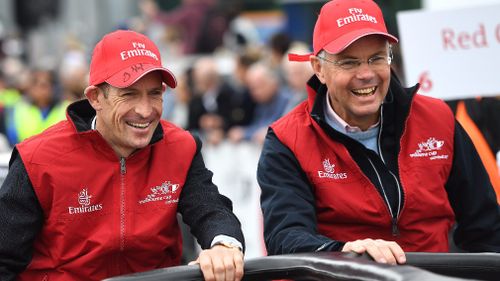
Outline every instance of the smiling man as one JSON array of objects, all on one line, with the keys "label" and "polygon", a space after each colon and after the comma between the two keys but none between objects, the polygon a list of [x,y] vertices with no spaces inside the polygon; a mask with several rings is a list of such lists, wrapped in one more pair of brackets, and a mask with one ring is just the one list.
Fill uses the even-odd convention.
[{"label": "smiling man", "polygon": [[268,254],[325,251],[351,251],[370,254],[378,263],[405,263],[405,251],[428,252],[449,252],[448,236],[453,224],[457,226],[453,237],[457,246],[466,251],[500,251],[500,212],[491,183],[471,141],[444,102],[417,94],[418,86],[404,89],[390,67],[392,60],[391,44],[397,43],[397,38],[387,32],[382,13],[376,3],[370,0],[332,0],[323,6],[318,17],[313,34],[313,53],[306,55],[291,55],[289,59],[310,62],[315,73],[308,82],[308,99],[272,125],[267,134],[257,171],[258,181],[262,190],[261,202],[264,218],[264,233]]},{"label": "smiling man", "polygon": [[200,152],[201,142],[185,131],[161,119],[163,95],[167,87],[175,88],[177,80],[168,69],[163,67],[157,47],[146,36],[130,31],[116,31],[105,36],[95,47],[90,68],[89,85],[85,90],[86,100],[75,102],[68,107],[67,120],[59,123],[44,132],[17,145],[11,157],[9,173],[0,191],[0,280],[101,280],[108,277],[176,265],[180,264],[182,243],[176,214],[180,213],[203,249],[194,264],[199,264],[206,280],[241,280],[243,273],[243,237],[239,221],[232,212],[231,201],[220,194],[211,179],[213,174],[206,169]]}]

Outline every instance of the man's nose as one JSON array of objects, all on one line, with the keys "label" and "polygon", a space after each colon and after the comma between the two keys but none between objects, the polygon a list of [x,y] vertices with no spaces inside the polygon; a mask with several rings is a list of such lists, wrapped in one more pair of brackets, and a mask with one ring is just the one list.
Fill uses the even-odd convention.
[{"label": "man's nose", "polygon": [[135,107],[135,112],[141,116],[141,117],[146,118],[150,116],[153,110],[152,108],[152,104],[148,96],[149,95],[143,95],[136,106]]},{"label": "man's nose", "polygon": [[357,67],[356,72],[356,78],[361,79],[359,80],[364,80],[373,78],[375,76],[375,72],[372,67],[367,61],[364,61]]}]

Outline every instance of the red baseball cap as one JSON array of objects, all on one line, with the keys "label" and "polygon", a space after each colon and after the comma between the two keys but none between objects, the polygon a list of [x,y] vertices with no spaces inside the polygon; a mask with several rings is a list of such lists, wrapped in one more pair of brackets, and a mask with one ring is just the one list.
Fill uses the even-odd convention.
[{"label": "red baseball cap", "polygon": [[333,54],[337,54],[341,52],[354,42],[362,37],[369,35],[378,34],[384,36],[393,43],[397,43],[398,39],[394,36],[388,33],[384,20],[382,12],[378,5],[373,0],[332,0],[323,5],[315,25],[313,36],[313,53],[304,55],[290,54],[288,59],[298,61],[308,61],[311,55],[316,55],[323,49],[329,53]]},{"label": "red baseball cap", "polygon": [[145,75],[153,71],[160,71],[164,82],[171,88],[175,88],[177,84],[176,79],[172,72],[166,68],[162,67],[160,54],[158,49],[154,43],[147,37],[139,33],[128,30],[118,30],[104,36],[96,45],[93,52],[90,66],[89,85],[97,85],[105,82],[117,88],[124,88],[133,84]]}]

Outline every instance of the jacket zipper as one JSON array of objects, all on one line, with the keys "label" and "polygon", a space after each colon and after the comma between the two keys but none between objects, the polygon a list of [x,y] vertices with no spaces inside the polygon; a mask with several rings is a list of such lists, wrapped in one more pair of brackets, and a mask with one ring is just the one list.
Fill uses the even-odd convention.
[{"label": "jacket zipper", "polygon": [[[392,236],[399,236],[399,231],[397,225],[401,209],[402,197],[401,198],[402,189],[397,178],[392,171],[388,170],[389,172],[394,179],[396,183],[398,192],[398,208],[396,213],[394,216],[393,214],[387,198],[386,196],[386,202],[389,206],[389,210],[391,210]],[[383,106],[382,104],[380,114],[380,127],[377,141],[379,153],[381,159],[384,164],[387,165],[383,156],[381,145],[381,139],[383,124]],[[371,160],[369,160],[376,173],[385,197],[385,191],[382,185],[381,180],[375,167]]]},{"label": "jacket zipper", "polygon": [[125,237],[126,227],[125,225],[126,221],[125,212],[126,208],[125,203],[126,202],[125,197],[125,184],[126,164],[126,160],[124,157],[120,157],[119,161],[120,163],[120,173],[119,206],[119,211],[120,215],[119,220],[119,239],[118,244],[119,250],[116,254],[116,275],[122,274],[123,270],[122,260],[121,256],[124,251],[125,247]]},{"label": "jacket zipper", "polygon": [[[390,174],[392,175],[396,182],[398,189],[398,209],[396,215],[393,215],[392,209],[389,202],[378,171],[373,163],[367,155],[368,160],[376,174],[382,190],[384,200],[389,210],[391,218],[391,230],[393,236],[399,236],[399,230],[397,225],[401,208],[401,188],[399,183],[397,179],[393,173],[389,170]],[[381,149],[380,140],[382,129],[382,123],[383,125],[382,116],[383,116],[382,112],[383,104],[382,106],[380,116],[380,126],[378,138],[377,142],[378,142],[379,155],[380,155],[383,163],[385,164],[385,161],[383,157]],[[318,117],[316,117],[316,121],[321,124],[322,120]]]},{"label": "jacket zipper", "polygon": [[121,177],[120,175],[121,180],[120,185],[120,247],[120,251],[124,252],[125,244],[125,229],[126,231],[125,222],[125,208],[126,206],[125,201],[126,203],[125,196],[125,181],[126,167],[125,158],[121,156],[120,161],[120,171]]},{"label": "jacket zipper", "polygon": [[367,157],[369,162],[371,165],[376,174],[377,178],[382,190],[383,198],[389,210],[389,211],[391,218],[392,230],[392,234],[393,236],[397,236],[399,231],[398,232],[397,225],[397,216],[394,216],[393,213],[392,209],[387,196],[384,188],[379,174],[375,166],[372,161],[369,157]]}]

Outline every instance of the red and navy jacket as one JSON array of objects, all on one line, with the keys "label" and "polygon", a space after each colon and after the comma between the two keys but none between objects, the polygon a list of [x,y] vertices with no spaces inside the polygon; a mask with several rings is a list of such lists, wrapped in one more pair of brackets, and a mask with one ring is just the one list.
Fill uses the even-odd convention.
[{"label": "red and navy jacket", "polygon": [[[211,182],[211,173],[205,168],[200,153],[200,145],[191,134],[163,120],[159,124],[149,145],[126,158],[120,158],[97,131],[88,129],[94,113],[86,100],[72,105],[68,110],[68,121],[61,122],[37,136],[17,145],[14,160],[21,159],[25,172],[17,177],[27,176],[30,187],[25,184],[13,188],[31,189],[37,199],[34,205],[40,208],[41,221],[36,220],[31,229],[24,230],[32,238],[25,244],[15,243],[23,249],[33,247],[33,256],[25,271],[18,276],[19,280],[99,280],[112,276],[166,267],[180,264],[182,244],[177,218],[177,211],[181,213],[204,249],[208,248],[215,235],[224,234],[243,241],[238,221],[231,211],[230,201],[218,193],[216,188]],[[207,214],[213,215],[210,220],[206,220]],[[14,225],[20,228],[28,225]],[[211,205],[202,203],[208,200]]]},{"label": "red and navy jacket", "polygon": [[455,119],[449,108],[441,101],[416,94],[417,87],[405,89],[400,84],[396,77],[392,76],[389,92],[381,108],[378,142],[379,155],[362,144],[330,127],[325,120],[326,87],[314,75],[309,82],[309,98],[271,126],[265,141],[259,164],[257,175],[262,192],[261,203],[264,216],[264,233],[268,254],[340,250],[345,242],[367,238],[397,241],[405,251],[445,252],[449,250],[448,234],[453,224],[458,225],[454,235],[455,243],[466,251],[500,251],[500,220],[499,209],[487,175],[470,140]]}]

